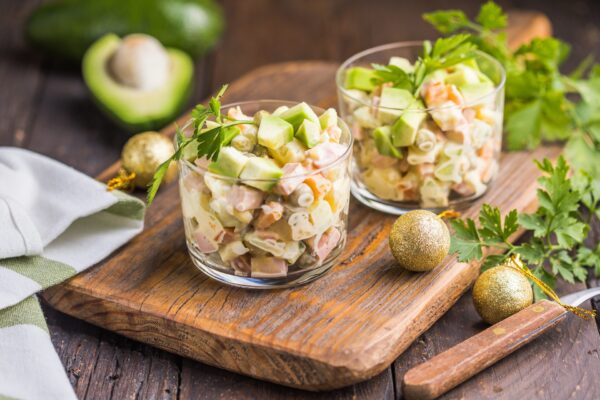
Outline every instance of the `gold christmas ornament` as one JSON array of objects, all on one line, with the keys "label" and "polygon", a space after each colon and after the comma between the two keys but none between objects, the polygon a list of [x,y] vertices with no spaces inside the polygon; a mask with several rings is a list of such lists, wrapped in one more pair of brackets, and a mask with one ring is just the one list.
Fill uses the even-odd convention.
[{"label": "gold christmas ornament", "polygon": [[505,265],[499,265],[486,271],[479,276],[474,285],[472,294],[475,307],[482,319],[489,324],[494,324],[516,313],[532,304],[533,300],[533,292],[530,284],[526,277],[512,267]]},{"label": "gold christmas ornament", "polygon": [[[122,152],[121,157],[122,166],[127,172],[135,174],[134,185],[140,188],[145,188],[152,180],[154,174],[159,165],[168,159],[175,151],[172,141],[167,137],[157,132],[150,131],[137,134],[130,138],[125,145]],[[172,163],[165,177],[165,181],[171,181],[176,177],[177,171],[176,163]]]},{"label": "gold christmas ornament", "polygon": [[414,210],[400,216],[395,222],[392,227],[389,239],[389,246],[394,257],[402,268],[419,272],[432,270],[442,262],[448,253],[450,245],[450,235],[447,227],[443,219],[430,211],[422,210]]}]

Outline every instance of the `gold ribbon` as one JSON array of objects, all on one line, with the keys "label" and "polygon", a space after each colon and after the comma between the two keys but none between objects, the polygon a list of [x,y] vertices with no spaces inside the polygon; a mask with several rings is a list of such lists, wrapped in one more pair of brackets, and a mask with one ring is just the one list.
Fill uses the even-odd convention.
[{"label": "gold ribbon", "polygon": [[461,215],[461,213],[451,209],[449,209],[443,211],[436,215],[439,215],[437,216],[443,219],[455,219],[460,217]]},{"label": "gold ribbon", "polygon": [[581,318],[587,320],[595,318],[596,314],[595,310],[588,310],[583,308],[562,303],[556,293],[544,282],[533,274],[531,270],[521,261],[518,255],[511,255],[509,259],[511,263],[507,266],[516,270],[535,283],[545,294],[564,308]]},{"label": "gold ribbon", "polygon": [[109,180],[106,185],[108,191],[119,190],[130,192],[133,191],[134,187],[133,181],[134,181],[136,176],[135,172],[128,173],[123,169],[119,169],[119,175]]}]

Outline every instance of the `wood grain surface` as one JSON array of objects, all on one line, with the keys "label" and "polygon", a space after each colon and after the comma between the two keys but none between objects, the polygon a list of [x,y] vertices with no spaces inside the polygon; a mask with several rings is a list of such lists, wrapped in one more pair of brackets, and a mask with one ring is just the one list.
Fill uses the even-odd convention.
[{"label": "wood grain surface", "polygon": [[[334,391],[318,393],[296,390],[239,375],[185,358],[130,339],[64,314],[43,303],[52,340],[79,398],[84,399],[345,399],[399,399],[403,397],[400,382],[405,371],[485,328],[474,309],[468,292],[444,316],[422,335],[386,370],[368,381]],[[212,91],[250,70],[269,63],[301,59],[321,59],[339,62],[356,52],[375,45],[401,40],[433,39],[437,33],[419,18],[422,12],[449,7],[460,8],[473,17],[482,2],[478,0],[459,0],[451,5],[445,0],[421,2],[401,2],[394,0],[256,0],[249,2],[221,0],[229,26],[219,47],[207,57],[196,62],[196,83],[191,104],[202,100]],[[40,0],[0,1],[0,145],[24,147],[50,156],[91,175],[96,175],[117,158],[127,135],[104,118],[91,102],[77,68],[66,67],[58,61],[28,49],[22,37],[23,21]],[[443,399],[589,399],[600,398],[600,384],[598,379],[600,343],[597,326],[569,316],[563,324],[445,395]],[[504,8],[538,9],[550,17],[555,35],[573,44],[572,55],[562,70],[570,72],[588,53],[600,58],[600,31],[596,17],[600,11],[600,3],[593,0],[577,0],[566,2],[546,2],[538,0],[499,0]],[[583,289],[585,284],[559,286],[560,293]],[[600,240],[600,224],[589,235],[590,244]],[[592,275],[587,285],[599,285]]]},{"label": "wood grain surface", "polygon": [[[323,279],[302,288],[258,293],[224,286],[211,281],[193,267],[185,248],[177,186],[173,184],[162,191],[148,212],[146,229],[135,239],[94,268],[45,292],[45,299],[59,310],[122,334],[207,363],[244,374],[294,387],[313,390],[333,389],[371,378],[382,371],[423,332],[451,307],[477,276],[478,266],[459,263],[449,256],[444,264],[431,273],[418,274],[398,269],[388,250],[387,239],[393,218],[351,203],[348,243],[337,266]],[[296,62],[263,67],[233,82],[224,99],[224,103],[250,99],[279,98],[305,101],[324,107],[335,106],[334,64],[319,62]],[[522,211],[533,205],[538,174],[531,158],[555,157],[560,150],[556,148],[542,148],[532,153],[512,153],[504,156],[499,177],[487,195],[475,203],[465,214],[474,215],[483,202],[493,202],[505,210],[516,208]]]},{"label": "wood grain surface", "polygon": [[431,400],[436,398],[461,383],[538,337],[548,329],[553,327],[566,317],[567,311],[558,303],[546,300],[542,300],[493,325],[474,336],[447,350],[408,371],[403,377],[403,392],[407,400]]}]

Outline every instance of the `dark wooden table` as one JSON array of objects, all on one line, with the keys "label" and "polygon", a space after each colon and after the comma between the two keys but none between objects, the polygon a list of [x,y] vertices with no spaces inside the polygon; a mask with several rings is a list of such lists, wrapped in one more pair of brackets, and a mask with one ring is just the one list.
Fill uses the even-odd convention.
[{"label": "dark wooden table", "polygon": [[[389,399],[402,397],[400,384],[404,371],[484,328],[467,294],[441,319],[383,373],[367,382],[329,393],[309,393],[274,385],[224,371],[135,342],[60,313],[44,305],[53,342],[79,397],[90,399],[189,399],[281,399],[285,398],[352,399]],[[282,61],[306,59],[341,60],[362,49],[387,42],[435,37],[434,31],[419,18],[424,11],[448,7],[448,1],[304,0],[229,0],[223,2],[228,21],[227,33],[217,50],[196,64],[197,82],[192,100],[198,102],[217,87],[260,65]],[[89,99],[77,68],[66,66],[28,50],[22,38],[23,21],[39,0],[0,0],[0,145],[25,147],[57,159],[93,176],[117,159],[127,135],[102,117]],[[562,325],[448,394],[447,398],[563,398],[591,399],[600,397],[600,339],[597,325],[570,317]],[[591,53],[600,59],[600,1],[500,1],[504,8],[540,9],[551,18],[557,36],[573,44],[573,59],[578,60]],[[461,0],[451,4],[473,14],[481,2]],[[566,292],[586,287],[581,284],[560,289]],[[589,240],[597,241],[600,235],[597,225]],[[600,284],[592,277],[586,285]],[[565,69],[575,66],[573,60]]]}]

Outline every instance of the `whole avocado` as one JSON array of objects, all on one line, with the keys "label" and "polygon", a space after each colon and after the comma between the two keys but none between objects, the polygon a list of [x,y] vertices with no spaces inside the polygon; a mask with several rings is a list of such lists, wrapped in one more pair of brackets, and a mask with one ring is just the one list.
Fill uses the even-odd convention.
[{"label": "whole avocado", "polygon": [[38,48],[51,54],[63,57],[72,61],[80,61],[87,48],[96,40],[108,32],[122,36],[132,33],[145,33],[155,37],[165,46],[181,49],[193,57],[197,57],[212,47],[218,40],[224,28],[223,14],[220,7],[211,0],[61,0],[42,5],[33,12],[26,23],[26,35],[29,42]]}]

